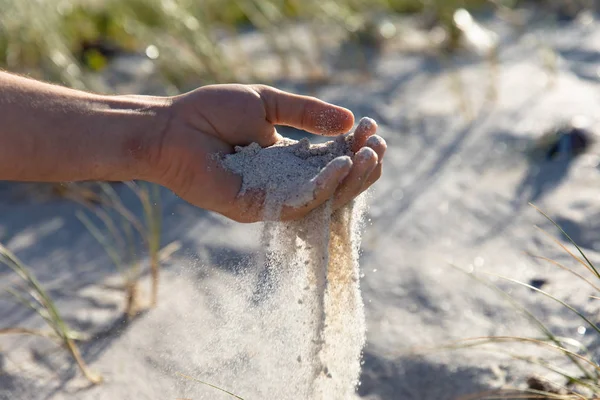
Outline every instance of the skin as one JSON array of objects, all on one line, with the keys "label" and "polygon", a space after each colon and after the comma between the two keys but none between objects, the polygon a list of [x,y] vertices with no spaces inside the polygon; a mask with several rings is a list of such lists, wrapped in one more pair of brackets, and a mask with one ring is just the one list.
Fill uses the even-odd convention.
[{"label": "skin", "polygon": [[[153,182],[169,188],[191,204],[220,213],[240,223],[261,221],[264,193],[250,193],[240,197],[241,177],[223,169],[218,162],[216,155],[232,153],[235,145],[245,145],[256,142],[265,147],[273,144],[281,138],[275,130],[275,125],[287,125],[321,135],[334,136],[350,131],[355,123],[351,111],[314,98],[287,93],[264,85],[219,85],[205,86],[185,94],[173,97],[128,96],[104,96],[64,88],[0,72],[0,180],[54,182],[92,180],[121,181],[137,179]],[[332,197],[335,209],[345,205],[380,178],[386,142],[376,134],[376,122],[364,118],[353,133],[354,157],[334,159],[319,175],[313,201],[298,207],[285,207],[280,218],[286,220],[300,218]]]}]

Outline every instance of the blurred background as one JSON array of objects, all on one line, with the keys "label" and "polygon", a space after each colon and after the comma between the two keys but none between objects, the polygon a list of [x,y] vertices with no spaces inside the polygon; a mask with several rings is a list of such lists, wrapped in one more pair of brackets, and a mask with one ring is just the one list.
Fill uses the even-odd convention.
[{"label": "blurred background", "polygon": [[[516,389],[547,398],[593,399],[600,395],[598,277],[592,264],[600,258],[600,152],[597,146],[600,104],[600,1],[587,0],[0,0],[0,69],[75,88],[109,94],[175,95],[207,84],[231,82],[267,84],[330,101],[377,120],[388,145],[383,177],[371,193],[361,256],[368,338],[358,396],[365,399],[467,400]],[[243,226],[184,203],[167,190],[141,182],[33,184],[0,182],[0,399],[231,398],[209,387],[175,376],[179,371],[223,386],[249,399],[267,398],[256,381],[223,381],[211,363],[227,365],[227,359],[208,360],[200,349],[210,349],[213,338],[205,327],[218,325],[229,307],[227,287],[258,248],[258,227]],[[471,349],[454,353],[440,350],[445,344],[470,337],[502,337],[492,353]],[[505,343],[508,336],[544,339],[564,349],[557,352]],[[535,290],[545,290],[576,308],[580,315]],[[532,201],[557,222],[561,229],[526,205]],[[282,127],[281,133],[295,137],[314,136]],[[496,273],[529,285],[524,287],[485,273]],[[480,273],[495,290],[471,278]],[[572,353],[589,360],[583,366]],[[505,392],[502,398],[521,398]],[[253,352],[239,356],[251,360]]]},{"label": "blurred background", "polygon": [[494,36],[469,21],[471,11],[486,19],[494,14],[511,25],[524,29],[527,18],[521,6],[536,6],[536,20],[574,20],[584,11],[594,10],[595,2],[591,0],[548,0],[528,1],[506,0],[307,0],[205,0],[201,1],[181,0],[70,0],[24,1],[2,0],[0,20],[0,66],[8,70],[75,87],[110,93],[132,92],[160,94],[173,94],[208,83],[233,82],[275,82],[286,79],[311,85],[339,79],[341,70],[368,74],[371,61],[381,52],[404,49],[452,54],[464,39],[481,52],[489,51],[494,43]]}]

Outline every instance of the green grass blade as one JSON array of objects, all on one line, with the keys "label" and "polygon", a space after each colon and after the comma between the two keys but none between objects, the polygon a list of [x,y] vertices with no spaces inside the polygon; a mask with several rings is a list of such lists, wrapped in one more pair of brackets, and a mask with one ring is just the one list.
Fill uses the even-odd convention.
[{"label": "green grass blade", "polygon": [[127,279],[128,283],[132,283],[137,281],[140,275],[140,262],[139,257],[136,257],[136,246],[134,238],[134,233],[130,224],[123,217],[123,230],[125,234],[126,242],[126,246],[128,253],[128,263],[130,267],[129,273]]},{"label": "green grass blade", "polygon": [[107,209],[102,208],[100,209],[93,210],[94,214],[103,222],[113,239],[113,242],[116,249],[118,246],[118,252],[122,254],[124,250],[123,245],[124,241],[123,236],[117,227],[115,222]]},{"label": "green grass blade", "polygon": [[594,271],[585,261],[575,254],[562,243],[558,239],[554,238],[551,234],[546,231],[538,226],[533,226],[537,229],[552,240],[552,241],[576,261],[582,265],[586,269],[591,272],[595,276],[596,276]]},{"label": "green grass blade", "polygon": [[519,342],[530,343],[556,351],[566,355],[568,354],[588,364],[596,370],[600,370],[600,367],[590,359],[577,353],[567,349],[564,347],[541,340],[537,339],[513,336],[486,336],[482,337],[469,338],[450,344],[450,349],[452,346],[461,347],[475,347],[487,344],[494,344],[500,342]]},{"label": "green grass blade", "polygon": [[591,261],[590,261],[582,250],[575,242],[562,228],[558,223],[557,223],[543,211],[532,203],[529,203],[533,208],[541,214],[548,220],[568,239],[570,243],[574,245],[580,254],[585,260],[592,269],[598,278],[600,278],[600,274]]},{"label": "green grass blade", "polygon": [[533,255],[534,254],[526,253],[529,255],[533,258],[540,259],[555,265],[556,266],[568,272],[587,283],[589,285],[593,288],[598,292],[600,293],[600,287],[595,284],[588,279],[583,276],[575,271],[567,267],[556,261],[546,257]]},{"label": "green grass blade", "polygon": [[540,366],[565,378],[569,381],[574,382],[581,386],[597,392],[599,388],[592,378],[584,379],[579,378],[560,368],[543,359],[537,359],[533,357],[522,356],[522,355],[499,349],[484,349],[487,351],[496,352],[502,354],[507,355],[515,359],[526,363]]},{"label": "green grass blade", "polygon": [[123,261],[117,250],[115,250],[115,246],[111,244],[107,238],[93,222],[87,216],[87,215],[79,211],[76,214],[76,216],[82,223],[90,233],[103,248],[119,272],[123,274]]},{"label": "green grass blade", "polygon": [[160,192],[157,185],[152,185],[152,187],[148,187],[148,185],[141,186],[131,181],[125,183],[138,198],[142,206],[144,213],[144,217],[148,234],[148,245],[150,253],[160,251],[160,235],[162,222],[161,217]]},{"label": "green grass blade", "polygon": [[[524,315],[530,321],[535,324],[546,337],[558,346],[563,345],[560,341],[539,319],[523,306],[520,304],[510,295],[496,286],[486,281],[471,273],[469,273],[454,265],[450,264],[450,266],[465,274],[476,281],[494,291],[502,296],[510,303],[512,307],[516,309]],[[567,355],[573,363],[582,373],[585,376],[589,379],[594,379],[585,368],[579,362],[576,358]]]},{"label": "green grass blade", "polygon": [[50,319],[53,323],[52,327],[56,330],[59,336],[67,337],[68,328],[57,309],[54,303],[32,273],[28,269],[20,260],[19,258],[4,246],[0,243],[0,254],[3,258],[3,262],[7,265],[11,265],[12,270],[19,271],[19,276],[23,277],[26,282],[34,293],[39,297],[38,302],[47,310]]},{"label": "green grass blade", "polygon": [[600,329],[592,322],[579,311],[567,303],[561,300],[545,291],[523,282],[510,278],[499,275],[493,273],[485,272],[485,273],[514,283],[530,289],[539,293],[540,293],[553,300],[572,311],[588,324],[590,327],[600,334]]},{"label": "green grass blade", "polygon": [[145,228],[138,218],[125,206],[114,189],[109,184],[105,183],[100,183],[100,186],[110,199],[111,200],[110,205],[114,210],[128,221],[139,233],[141,238],[146,242],[148,241],[147,233]]},{"label": "green grass blade", "polygon": [[4,291],[12,297],[18,303],[33,311],[41,317],[52,327],[53,323],[48,312],[43,308],[41,308],[35,304],[40,304],[36,299],[36,303],[33,302],[27,299],[15,290],[9,288]]},{"label": "green grass blade", "polygon": [[553,372],[565,378],[569,381],[574,382],[583,387],[585,387],[596,392],[600,389],[593,378],[584,379],[577,377],[565,370],[556,366],[545,360],[534,357],[523,356],[523,355],[514,353],[503,349],[495,348],[481,348],[483,351],[505,355],[525,363],[539,366],[551,372]]},{"label": "green grass blade", "polygon": [[[25,266],[13,253],[0,243],[0,254],[2,257],[1,261],[10,266],[14,270],[19,272],[19,276],[24,277],[25,281],[33,293],[29,293],[33,298],[37,300],[47,313],[47,318],[43,313],[39,313],[53,330],[60,339],[71,354],[82,372],[90,382],[95,384],[101,382],[101,377],[94,374],[89,371],[82,358],[77,347],[72,340],[72,335],[71,331],[63,320],[54,303],[32,273]],[[25,305],[31,307],[35,310],[36,308],[33,304],[29,304],[25,300]]]}]

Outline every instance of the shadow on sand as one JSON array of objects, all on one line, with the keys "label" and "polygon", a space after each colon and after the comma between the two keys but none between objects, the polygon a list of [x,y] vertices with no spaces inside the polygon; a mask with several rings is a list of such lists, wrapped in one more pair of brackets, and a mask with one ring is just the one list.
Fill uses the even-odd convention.
[{"label": "shadow on sand", "polygon": [[453,370],[442,364],[437,364],[422,358],[390,359],[381,357],[366,350],[363,357],[364,363],[361,378],[361,383],[358,389],[359,396],[371,399],[381,399],[392,400],[396,399],[409,400],[435,399],[440,400],[458,400],[463,396],[489,391],[491,388],[481,383],[485,377],[489,378],[492,374],[489,370],[473,368],[461,368]]}]

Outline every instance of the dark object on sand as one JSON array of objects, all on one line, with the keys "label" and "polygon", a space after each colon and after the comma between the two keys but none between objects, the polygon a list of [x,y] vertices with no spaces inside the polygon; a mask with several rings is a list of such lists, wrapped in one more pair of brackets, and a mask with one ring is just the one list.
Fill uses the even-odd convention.
[{"label": "dark object on sand", "polygon": [[[566,395],[575,394],[568,389],[559,386],[551,381],[534,376],[530,376],[527,380],[528,389],[533,390],[540,392],[540,397],[536,397],[534,398],[544,399],[548,400],[558,398],[552,395]],[[544,398],[542,393],[546,394],[549,396]]]},{"label": "dark object on sand", "polygon": [[569,158],[577,156],[583,153],[589,148],[592,143],[592,138],[593,134],[590,130],[590,125],[588,120],[583,117],[576,117],[568,123],[547,134],[543,141],[549,143],[549,147],[546,153],[546,160],[552,160],[560,158]]},{"label": "dark object on sand", "polygon": [[548,283],[548,282],[546,279],[542,278],[534,278],[529,281],[529,285],[535,288],[540,289]]}]

